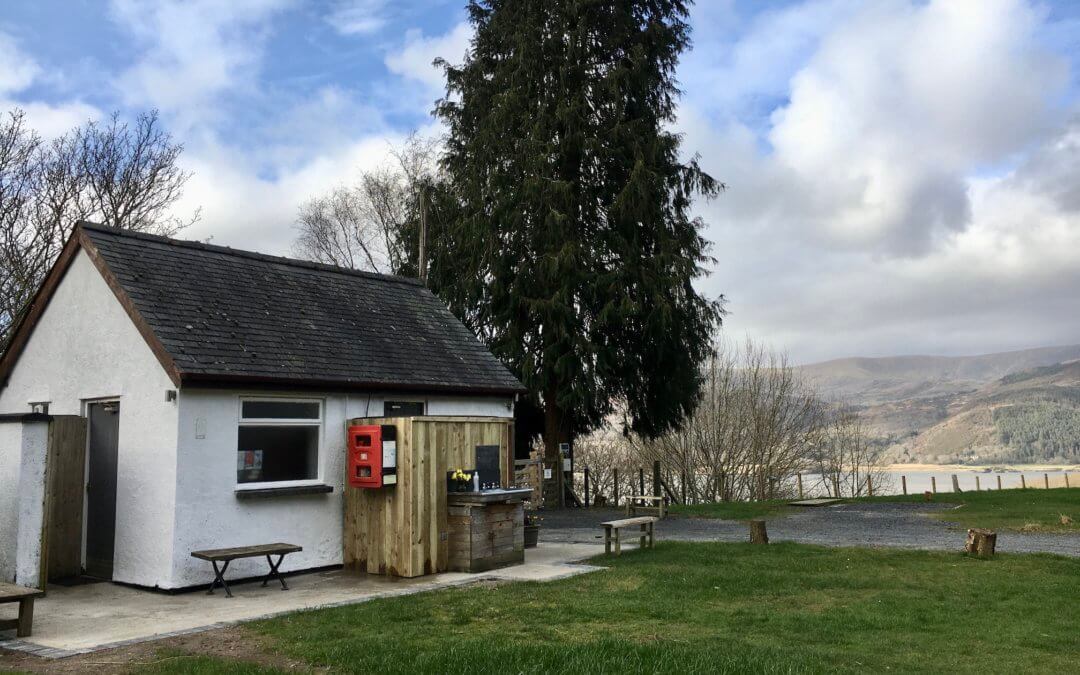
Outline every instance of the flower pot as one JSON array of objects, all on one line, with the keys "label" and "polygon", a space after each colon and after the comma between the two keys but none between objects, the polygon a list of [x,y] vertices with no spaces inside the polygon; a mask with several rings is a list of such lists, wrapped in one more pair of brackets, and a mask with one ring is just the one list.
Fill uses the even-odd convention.
[{"label": "flower pot", "polygon": [[538,525],[524,525],[524,548],[532,548],[536,547],[538,543],[539,527]]}]

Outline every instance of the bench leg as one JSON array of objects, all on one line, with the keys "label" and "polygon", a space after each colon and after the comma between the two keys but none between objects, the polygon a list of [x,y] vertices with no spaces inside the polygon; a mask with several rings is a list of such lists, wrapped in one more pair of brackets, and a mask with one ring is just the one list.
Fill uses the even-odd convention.
[{"label": "bench leg", "polygon": [[611,529],[609,526],[605,526],[604,542],[605,548],[605,555],[611,555]]},{"label": "bench leg", "polygon": [[650,522],[648,525],[648,542],[649,548],[653,548],[654,544],[654,523]]},{"label": "bench leg", "polygon": [[615,527],[615,556],[621,555],[621,548],[620,529]]},{"label": "bench leg", "polygon": [[19,600],[19,610],[16,631],[16,636],[20,638],[31,636],[32,629],[33,615],[34,598],[24,598]]},{"label": "bench leg", "polygon": [[280,554],[276,564],[272,560],[271,554],[267,554],[266,558],[270,567],[270,571],[263,581],[262,586],[266,587],[270,579],[275,578],[280,582],[283,590],[288,590],[284,577],[279,573],[278,569],[281,564],[285,554]]},{"label": "bench leg", "polygon": [[215,588],[219,583],[225,591],[227,598],[232,598],[233,596],[224,579],[224,575],[229,565],[230,561],[226,560],[223,564],[219,571],[219,569],[216,561],[211,561],[215,574],[215,578],[211,585],[211,586],[207,593],[209,594],[213,594]]},{"label": "bench leg", "polygon": [[640,527],[640,532],[639,549],[643,549],[646,547],[647,533],[647,524],[642,523]]}]

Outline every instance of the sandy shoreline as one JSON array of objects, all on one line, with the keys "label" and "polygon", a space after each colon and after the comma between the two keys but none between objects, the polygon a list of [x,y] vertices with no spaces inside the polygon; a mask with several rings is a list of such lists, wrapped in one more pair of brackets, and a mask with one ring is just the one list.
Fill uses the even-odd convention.
[{"label": "sandy shoreline", "polygon": [[989,471],[996,472],[1080,472],[1080,465],[1058,464],[999,464],[977,465],[947,464],[927,464],[913,463],[911,464],[892,464],[885,467],[886,471],[899,473],[916,471],[935,472],[985,472]]}]

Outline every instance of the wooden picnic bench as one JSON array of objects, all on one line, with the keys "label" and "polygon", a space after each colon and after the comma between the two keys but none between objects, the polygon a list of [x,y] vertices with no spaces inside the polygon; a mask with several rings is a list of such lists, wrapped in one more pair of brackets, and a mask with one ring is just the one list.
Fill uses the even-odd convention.
[{"label": "wooden picnic bench", "polygon": [[611,553],[612,532],[614,533],[615,555],[621,555],[621,546],[620,529],[629,527],[640,526],[640,548],[652,547],[654,543],[654,524],[660,519],[653,516],[641,516],[637,517],[610,521],[601,523],[605,530],[604,541],[606,555]]},{"label": "wooden picnic bench", "polygon": [[[224,575],[231,561],[239,559],[265,556],[271,570],[262,582],[264,588],[271,579],[276,578],[281,584],[283,590],[288,590],[285,580],[279,572],[280,565],[285,555],[303,550],[301,546],[284,543],[269,544],[195,551],[191,552],[190,556],[211,562],[215,574],[215,578],[210,587],[207,594],[213,594],[215,588],[219,583],[224,589],[227,597],[232,598],[232,594],[225,581]],[[279,556],[276,564],[271,557],[275,555]],[[219,570],[218,562],[223,563]]]},{"label": "wooden picnic bench", "polygon": [[19,602],[18,618],[0,620],[0,630],[16,629],[16,637],[29,637],[32,631],[33,611],[34,599],[44,595],[44,590],[29,588],[7,583],[0,582],[0,604]]},{"label": "wooden picnic bench", "polygon": [[651,495],[632,495],[627,497],[626,506],[626,515],[629,517],[636,516],[643,512],[655,514],[660,519],[664,518],[666,514],[666,505],[664,497]]}]

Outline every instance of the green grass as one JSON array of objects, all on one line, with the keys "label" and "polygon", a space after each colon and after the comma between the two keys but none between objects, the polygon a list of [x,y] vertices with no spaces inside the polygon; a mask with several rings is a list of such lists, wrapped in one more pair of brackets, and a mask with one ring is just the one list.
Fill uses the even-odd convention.
[{"label": "green grass", "polygon": [[[1080,488],[1033,489],[1029,488],[957,493],[937,493],[932,497],[935,502],[960,505],[956,509],[935,513],[934,517],[960,524],[964,527],[980,527],[998,530],[1014,530],[1056,532],[1080,532]],[[686,516],[741,520],[782,516],[797,507],[788,507],[789,500],[770,500],[759,502],[736,502],[671,506],[672,513]],[[868,497],[844,500],[848,502],[923,502],[923,495]],[[1072,523],[1061,523],[1062,514],[1071,519]]]},{"label": "green grass", "polygon": [[[935,514],[937,518],[959,523],[965,527],[980,527],[998,530],[1015,530],[1057,532],[1080,532],[1080,488],[1063,488],[1037,489],[1030,488],[958,493],[938,493],[932,496],[935,502],[958,504],[959,508]],[[902,501],[923,502],[923,495],[866,498],[865,501]],[[1062,514],[1073,521],[1067,524],[1061,522]]]},{"label": "green grass", "polygon": [[[651,551],[631,551],[618,558],[603,559],[612,569],[555,582],[464,587],[297,614],[252,624],[250,630],[281,659],[340,672],[479,673],[752,672],[1069,672],[1075,668],[1080,640],[1074,621],[1080,560],[1046,555],[1001,555],[985,562],[954,553],[876,549],[834,549],[786,543],[763,546],[743,544],[663,542]],[[193,663],[179,660],[160,662],[157,672],[260,672],[233,661],[202,655]]]}]

